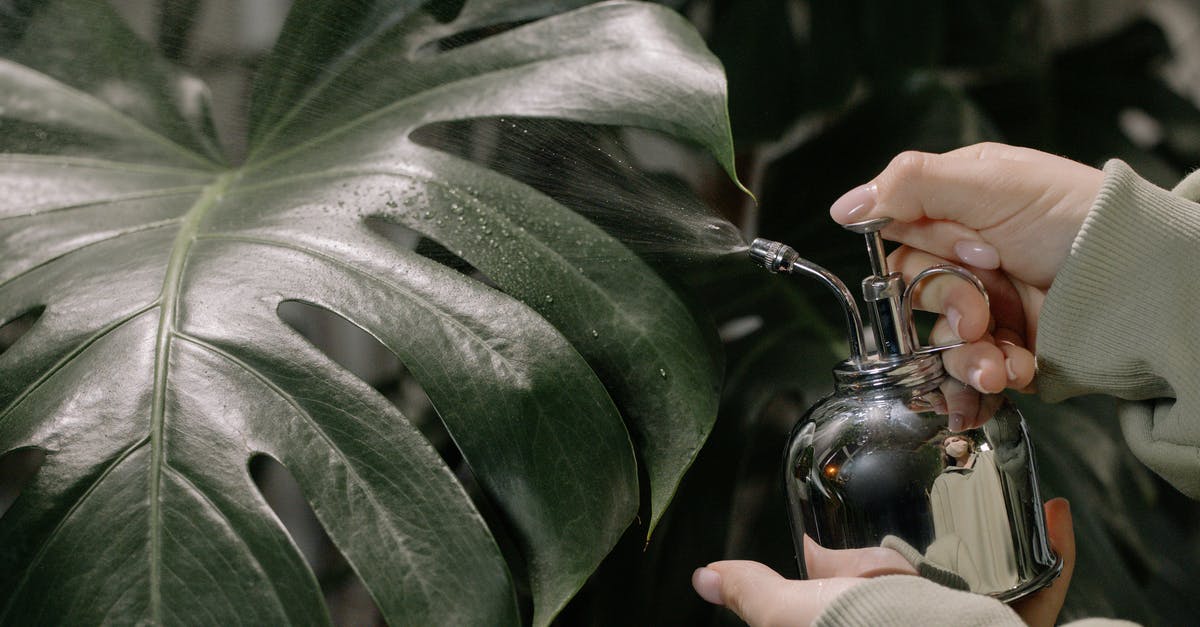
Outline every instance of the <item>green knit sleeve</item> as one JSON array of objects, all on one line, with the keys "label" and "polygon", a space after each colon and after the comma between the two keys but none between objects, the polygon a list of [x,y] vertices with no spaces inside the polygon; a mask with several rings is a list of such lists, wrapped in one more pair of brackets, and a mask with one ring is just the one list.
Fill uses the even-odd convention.
[{"label": "green knit sleeve", "polygon": [[[909,627],[913,625],[967,627],[1024,627],[1025,623],[1012,609],[1000,602],[987,596],[950,589],[917,576],[893,575],[875,578],[853,587],[838,595],[813,623],[813,627]],[[1067,624],[1063,627],[1138,627],[1135,623],[1114,619],[1090,618]]]},{"label": "green knit sleeve", "polygon": [[1037,381],[1042,396],[1051,402],[1087,393],[1105,393],[1125,400],[1117,407],[1123,433],[1136,457],[1187,495],[1200,499],[1200,248],[1200,205],[1148,183],[1120,161],[1109,161],[1101,190],[1043,304],[1036,340],[1039,375]]},{"label": "green knit sleeve", "polygon": [[856,627],[868,625],[880,627],[923,625],[954,625],[958,627],[1010,626],[1024,627],[1024,623],[1017,614],[1004,604],[989,597],[944,587],[920,577],[904,575],[892,575],[873,578],[838,595],[813,623],[813,627]]}]

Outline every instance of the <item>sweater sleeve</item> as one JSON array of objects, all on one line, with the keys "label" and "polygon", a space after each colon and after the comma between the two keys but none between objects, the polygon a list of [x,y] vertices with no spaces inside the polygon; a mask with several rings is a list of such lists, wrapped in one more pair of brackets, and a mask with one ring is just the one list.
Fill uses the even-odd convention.
[{"label": "sweater sleeve", "polygon": [[1140,460],[1191,498],[1200,498],[1200,315],[1200,204],[1150,184],[1118,160],[1106,164],[1103,186],[1045,300],[1037,333],[1038,385],[1043,397],[1052,402],[1087,393],[1102,393],[1125,399],[1117,406],[1122,430],[1133,452]]},{"label": "sweater sleeve", "polygon": [[[913,625],[967,627],[1024,627],[1025,623],[1011,608],[996,600],[982,595],[950,589],[920,577],[904,575],[892,575],[875,578],[853,587],[838,595],[818,617],[812,627],[860,627],[866,625],[877,627],[905,627]],[[1092,618],[1069,623],[1067,627],[1137,627],[1135,623],[1120,620]]]}]

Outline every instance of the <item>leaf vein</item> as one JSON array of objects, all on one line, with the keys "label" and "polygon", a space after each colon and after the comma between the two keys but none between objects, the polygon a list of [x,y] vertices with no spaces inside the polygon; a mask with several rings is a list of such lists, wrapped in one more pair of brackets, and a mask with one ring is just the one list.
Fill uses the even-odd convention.
[{"label": "leaf vein", "polygon": [[86,339],[72,351],[62,357],[48,370],[32,383],[19,392],[16,397],[0,414],[0,423],[22,402],[55,374],[91,346],[112,332],[148,311],[158,306],[157,301],[137,310],[103,328],[99,331]]},{"label": "leaf vein", "polygon": [[34,217],[53,213],[119,203],[132,200],[144,200],[189,194],[201,191],[206,187],[203,185],[198,185],[162,189],[126,194],[79,203],[60,205],[44,205],[26,213],[0,216],[0,222],[16,219]]},{"label": "leaf vein", "polygon": [[22,153],[6,153],[0,155],[0,163],[26,163],[51,166],[88,168],[137,173],[186,174],[202,175],[206,177],[212,177],[212,171],[207,169],[155,165],[96,158],[75,157],[58,155],[52,156]]},{"label": "leaf vein", "polygon": [[44,556],[50,545],[68,521],[100,484],[118,466],[131,455],[149,442],[149,438],[143,438],[120,453],[87,487],[84,492],[72,505],[41,544],[38,551],[30,561],[17,584],[11,591],[10,601],[0,614],[0,624],[5,624],[5,619],[19,597],[19,593],[26,584],[31,573]]},{"label": "leaf vein", "polygon": [[465,324],[455,316],[445,315],[412,290],[400,285],[383,279],[378,276],[345,261],[313,249],[282,241],[220,233],[209,233],[197,236],[197,239],[239,242],[284,248],[312,256],[352,272],[372,281],[409,295],[413,303],[446,321],[477,341],[478,345],[494,356],[505,369],[515,376],[520,376],[521,372],[509,357],[498,351],[478,332]]},{"label": "leaf vein", "polygon": [[[164,469],[193,492],[195,496],[227,523],[232,534],[249,555],[254,556],[255,569],[277,594],[271,595],[280,616],[286,616],[287,613],[280,600],[275,580],[267,575],[266,571],[261,566],[261,562],[244,538],[236,532],[234,523],[221,508],[202,490],[181,472],[169,463],[164,462]],[[222,554],[221,559],[228,566],[229,562]],[[184,516],[184,520],[190,522],[191,518]],[[204,571],[209,574],[208,569]]]},{"label": "leaf vein", "polygon": [[67,84],[54,77],[24,65],[16,63],[0,58],[0,66],[6,65],[35,76],[40,80],[54,85],[68,94],[74,96],[105,113],[113,120],[150,140],[174,151],[184,157],[207,166],[218,166],[218,163],[207,157],[170,139],[108,103],[88,93]]},{"label": "leaf vein", "polygon": [[[245,166],[245,172],[251,172],[321,144],[330,139],[369,122],[403,109],[414,102],[476,82],[483,81],[505,84],[503,77],[507,75],[544,65],[580,58],[595,59],[604,53],[615,53],[628,52],[631,48],[616,47],[603,50],[591,50],[548,58],[532,60],[456,79],[404,97],[390,104],[371,111],[291,147],[280,151],[260,161],[249,163]],[[675,56],[681,56],[674,51],[649,48],[633,48],[638,51]],[[412,131],[414,126],[402,130],[400,134],[406,134]],[[465,117],[488,117],[485,115]]]},{"label": "leaf vein", "polygon": [[[408,573],[416,575],[409,549],[404,546],[404,537],[396,528],[393,522],[386,514],[388,510],[377,500],[368,483],[363,479],[347,454],[327,434],[324,427],[286,391],[245,362],[223,349],[206,341],[176,330],[175,337],[209,351],[248,373],[293,409],[300,418],[309,423],[315,434],[323,440],[342,461],[350,477],[378,514],[378,518],[391,532],[392,537],[398,541],[402,548],[401,556],[410,566]],[[416,576],[423,591],[428,592],[427,583],[423,578]],[[332,409],[349,416],[350,414],[342,408],[326,404]],[[384,475],[386,483],[399,487],[392,477]]]}]

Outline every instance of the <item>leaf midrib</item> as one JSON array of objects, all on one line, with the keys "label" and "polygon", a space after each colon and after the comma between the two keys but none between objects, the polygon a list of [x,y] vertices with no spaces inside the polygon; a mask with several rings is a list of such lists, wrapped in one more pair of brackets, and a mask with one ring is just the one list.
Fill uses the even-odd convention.
[{"label": "leaf midrib", "polygon": [[185,215],[172,246],[160,296],[160,314],[155,346],[153,392],[149,439],[151,450],[148,470],[149,496],[148,531],[149,535],[150,609],[151,621],[156,624],[162,624],[161,571],[162,536],[161,531],[161,499],[162,468],[164,461],[163,430],[166,411],[166,391],[169,372],[170,342],[174,333],[185,265],[202,220],[217,203],[238,175],[237,171],[227,171],[206,187],[201,195]]}]

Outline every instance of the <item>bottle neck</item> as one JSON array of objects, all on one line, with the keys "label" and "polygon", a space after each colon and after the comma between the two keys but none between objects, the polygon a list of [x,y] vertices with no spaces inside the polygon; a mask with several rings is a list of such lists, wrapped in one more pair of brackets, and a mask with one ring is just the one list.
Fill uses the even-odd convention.
[{"label": "bottle neck", "polygon": [[915,388],[938,380],[945,376],[941,358],[935,354],[929,354],[885,359],[879,359],[855,363],[852,359],[837,365],[833,370],[836,390],[840,393],[856,393],[885,390],[891,388]]}]

